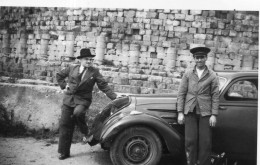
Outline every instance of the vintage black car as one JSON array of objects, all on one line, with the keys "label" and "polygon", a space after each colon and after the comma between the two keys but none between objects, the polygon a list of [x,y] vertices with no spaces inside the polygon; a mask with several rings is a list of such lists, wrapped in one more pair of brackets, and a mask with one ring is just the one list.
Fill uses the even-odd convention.
[{"label": "vintage black car", "polygon": [[[97,116],[94,123],[92,134],[95,136],[90,144],[93,145],[100,143],[102,148],[110,150],[110,157],[114,165],[151,165],[158,164],[163,153],[168,153],[178,157],[184,157],[184,126],[177,123],[177,112],[176,110],[177,94],[153,94],[151,95],[131,95],[117,99],[108,104]],[[250,71],[244,72],[218,72],[220,84],[220,102],[217,126],[213,128],[213,158],[220,156],[225,154],[226,158],[234,160],[250,160],[256,163],[257,139],[257,118],[258,96],[258,72]]]}]

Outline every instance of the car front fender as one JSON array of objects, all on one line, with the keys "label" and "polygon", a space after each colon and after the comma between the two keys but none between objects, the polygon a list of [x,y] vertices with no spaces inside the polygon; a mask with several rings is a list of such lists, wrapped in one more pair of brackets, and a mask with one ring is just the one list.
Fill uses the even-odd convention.
[{"label": "car front fender", "polygon": [[146,126],[156,131],[164,141],[168,149],[171,153],[181,152],[183,149],[183,138],[181,134],[179,133],[165,121],[162,119],[155,116],[149,115],[150,114],[140,113],[142,114],[137,114],[133,115],[129,114],[125,116],[117,116],[117,119],[113,119],[113,122],[109,122],[109,121],[105,124],[101,132],[100,141],[100,143],[103,143],[111,141],[115,138],[118,133],[128,127],[139,125]]}]

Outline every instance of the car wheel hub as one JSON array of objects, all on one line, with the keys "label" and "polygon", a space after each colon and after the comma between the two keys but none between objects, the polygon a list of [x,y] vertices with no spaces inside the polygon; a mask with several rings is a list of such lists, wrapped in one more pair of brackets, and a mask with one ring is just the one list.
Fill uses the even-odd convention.
[{"label": "car wheel hub", "polygon": [[126,143],[125,150],[125,155],[128,160],[135,163],[144,161],[147,157],[149,153],[149,146],[146,140],[142,138],[138,137],[139,138],[132,138]]}]

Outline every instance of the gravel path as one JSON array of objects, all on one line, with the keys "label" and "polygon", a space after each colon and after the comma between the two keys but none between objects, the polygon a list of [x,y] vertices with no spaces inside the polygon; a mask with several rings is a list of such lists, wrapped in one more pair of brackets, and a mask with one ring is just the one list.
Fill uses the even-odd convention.
[{"label": "gravel path", "polygon": [[[34,138],[20,138],[0,137],[0,165],[112,165],[112,163],[109,156],[109,152],[105,151],[98,145],[91,147],[87,144],[83,144],[79,143],[72,144],[71,151],[71,157],[67,159],[63,160],[58,160],[57,148],[58,144],[54,144],[50,143],[46,140],[37,140]],[[171,156],[167,155],[163,155],[163,156],[159,165],[181,165],[178,163],[174,162],[174,160]]]},{"label": "gravel path", "polygon": [[109,156],[109,152],[105,151],[98,145],[91,147],[89,145],[80,143],[72,144],[71,151],[71,157],[62,161],[57,158],[57,144],[52,144],[47,142],[43,140],[37,140],[33,138],[10,138],[0,137],[0,164],[3,165],[57,165],[55,164],[63,165],[87,165],[85,164],[92,165],[112,165]]}]

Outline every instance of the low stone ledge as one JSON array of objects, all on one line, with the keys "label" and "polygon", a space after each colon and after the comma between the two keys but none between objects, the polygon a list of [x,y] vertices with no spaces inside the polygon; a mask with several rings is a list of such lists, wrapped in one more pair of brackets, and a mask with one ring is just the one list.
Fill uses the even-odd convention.
[{"label": "low stone ledge", "polygon": [[33,130],[48,129],[53,131],[58,130],[58,124],[60,116],[60,109],[62,102],[63,94],[59,87],[40,85],[20,84],[0,83],[0,103],[9,116],[9,117],[13,124],[20,123],[24,124],[29,129]]},{"label": "low stone ledge", "polygon": [[[61,88],[55,84],[40,80],[24,79],[16,79],[14,82],[16,83],[10,83],[10,77],[0,77],[0,107],[1,105],[0,111],[6,111],[0,114],[8,114],[8,118],[14,124],[21,123],[25,126],[30,130],[39,130],[46,129],[54,131],[58,131],[59,117],[60,119],[62,101],[63,97],[63,90],[59,89]],[[142,94],[165,93],[176,93],[176,86],[170,87],[170,89],[159,89],[155,88],[155,83],[152,89],[150,85],[144,87],[140,87],[136,81],[135,83],[137,86],[114,84],[109,84],[114,90],[117,93],[126,95],[131,94]],[[95,87],[93,93],[93,101],[90,108],[88,116],[93,120],[96,114],[106,106],[111,100],[102,92]],[[0,116],[0,122],[2,122],[2,116]]]}]

